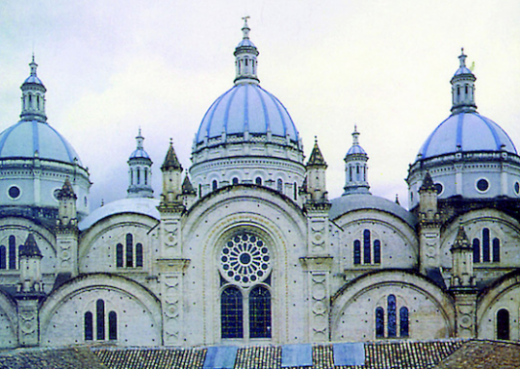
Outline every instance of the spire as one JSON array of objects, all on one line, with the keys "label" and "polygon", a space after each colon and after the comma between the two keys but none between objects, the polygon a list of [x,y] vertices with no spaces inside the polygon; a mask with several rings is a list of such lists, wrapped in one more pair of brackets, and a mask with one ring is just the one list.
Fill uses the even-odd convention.
[{"label": "spire", "polygon": [[65,199],[77,199],[77,195],[75,194],[69,178],[67,177],[62,187],[58,192],[56,196],[58,200]]},{"label": "spire", "polygon": [[196,192],[194,189],[187,173],[182,184],[182,193],[185,194],[195,194]]},{"label": "spire", "polygon": [[317,137],[315,135],[315,143],[312,151],[306,166],[308,167],[313,166],[318,167],[322,167],[326,168],[328,167],[326,162],[325,161],[321,151],[318,145]]},{"label": "spire", "polygon": [[34,54],[33,54],[31,63],[29,64],[30,68],[30,75],[24,82],[21,87],[22,93],[22,111],[20,117],[24,120],[34,120],[42,122],[46,122],[47,118],[45,112],[45,95],[46,89],[42,82],[37,75],[37,69],[38,65],[35,61]]},{"label": "spire", "polygon": [[182,167],[180,163],[179,162],[174,149],[172,139],[170,139],[170,142],[168,150],[164,161],[161,167],[162,172],[169,170],[177,170],[182,171]]},{"label": "spire", "polygon": [[350,194],[370,194],[369,189],[370,187],[367,179],[368,165],[367,167],[368,156],[363,148],[359,145],[359,138],[360,134],[357,129],[357,125],[355,125],[352,135],[352,145],[348,151],[344,159],[345,163],[345,169],[346,177],[343,196]]},{"label": "spire", "polygon": [[467,249],[472,250],[472,246],[471,246],[463,226],[461,225],[460,224],[458,232],[451,250],[460,249]]},{"label": "spire", "polygon": [[248,23],[249,15],[242,18],[244,21],[244,25],[242,28],[243,38],[236,48],[234,54],[235,58],[236,76],[234,80],[235,84],[242,83],[259,83],[259,80],[257,76],[257,57],[259,53],[255,45],[250,41],[249,36],[250,29]]},{"label": "spire", "polygon": [[139,126],[138,135],[139,136],[136,136],[137,149],[139,150],[143,150],[143,144],[144,138],[141,133],[141,129]]},{"label": "spire", "polygon": [[452,85],[452,106],[451,110],[454,115],[463,112],[475,112],[477,107],[475,103],[475,98],[474,94],[475,90],[475,84],[476,78],[470,69],[466,67],[466,61],[467,55],[463,54],[465,49],[461,48],[461,55],[459,55],[459,67],[452,78],[450,82]]},{"label": "spire", "polygon": [[29,233],[24,245],[20,249],[19,255],[21,256],[32,257],[43,257],[41,252],[36,242],[33,234]]},{"label": "spire", "polygon": [[419,192],[424,192],[428,191],[432,192],[436,192],[436,188],[432,178],[429,172],[426,172],[425,179],[424,177],[423,182],[419,190]]}]

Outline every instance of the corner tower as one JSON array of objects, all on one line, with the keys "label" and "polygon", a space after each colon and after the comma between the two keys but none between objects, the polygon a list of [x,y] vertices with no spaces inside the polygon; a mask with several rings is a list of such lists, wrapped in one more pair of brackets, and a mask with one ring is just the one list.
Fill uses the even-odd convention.
[{"label": "corner tower", "polygon": [[193,185],[201,197],[221,187],[242,184],[253,184],[272,188],[297,201],[298,187],[302,185],[305,174],[303,148],[298,131],[287,110],[279,100],[260,86],[258,75],[258,49],[250,39],[249,32],[248,17],[245,17],[241,40],[234,51],[236,72],[233,87],[218,98],[210,107],[203,118],[193,143],[190,173]]}]

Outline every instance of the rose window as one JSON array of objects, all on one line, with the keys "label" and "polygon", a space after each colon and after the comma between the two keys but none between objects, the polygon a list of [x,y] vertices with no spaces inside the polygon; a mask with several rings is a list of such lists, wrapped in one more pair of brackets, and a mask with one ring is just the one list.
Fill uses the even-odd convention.
[{"label": "rose window", "polygon": [[220,257],[220,269],[223,277],[230,282],[246,287],[262,281],[268,276],[271,269],[271,258],[269,250],[263,241],[258,236],[245,232],[234,236],[226,243],[222,249]]}]

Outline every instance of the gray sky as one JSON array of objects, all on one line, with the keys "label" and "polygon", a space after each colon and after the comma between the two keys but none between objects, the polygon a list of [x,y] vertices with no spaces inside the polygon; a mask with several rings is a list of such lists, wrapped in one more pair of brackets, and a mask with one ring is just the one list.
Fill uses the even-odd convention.
[{"label": "gray sky", "polygon": [[281,100],[291,115],[303,139],[306,155],[310,154],[315,134],[328,164],[328,187],[331,198],[341,195],[344,182],[343,158],[352,141],[351,134],[356,123],[361,134],[360,142],[369,155],[369,180],[373,194],[393,200],[398,192],[402,205],[407,206],[407,188],[404,178],[420,147],[436,126],[448,116],[451,105],[450,79],[457,68],[461,46],[468,56],[468,66],[475,61],[476,99],[481,114],[497,122],[520,148],[520,4],[518,0],[482,1],[372,0],[356,1],[204,0],[177,1],[97,0],[5,0],[0,3],[0,131],[18,122],[20,111],[20,85],[29,74],[28,64],[34,49],[38,66],[38,74],[46,86],[48,122],[68,139],[91,172],[91,210],[98,206],[103,197],[105,203],[127,196],[127,158],[135,147],[135,137],[140,126],[145,137],[145,148],[154,160],[154,189],[157,197],[161,191],[160,168],[171,136],[184,168],[189,168],[192,141],[204,114],[214,100],[233,85],[234,73],[234,49],[241,38],[242,16],[250,15],[251,38],[259,50],[259,76],[262,86]]}]

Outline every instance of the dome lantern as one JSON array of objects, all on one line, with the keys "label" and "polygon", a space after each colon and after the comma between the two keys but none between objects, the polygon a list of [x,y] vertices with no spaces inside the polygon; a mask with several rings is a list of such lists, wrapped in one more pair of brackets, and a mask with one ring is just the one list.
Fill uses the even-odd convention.
[{"label": "dome lantern", "polygon": [[370,194],[369,189],[370,188],[367,177],[368,165],[367,167],[368,156],[363,148],[359,144],[359,136],[360,134],[357,130],[357,126],[355,126],[352,135],[353,139],[353,143],[351,147],[348,151],[344,159],[345,165],[345,173],[346,177],[343,196],[351,194]]},{"label": "dome lantern", "polygon": [[234,81],[235,84],[244,83],[259,83],[259,80],[257,76],[257,57],[259,54],[258,50],[254,44],[250,41],[249,36],[250,29],[247,22],[250,16],[243,17],[244,23],[242,30],[243,34],[243,38],[236,48],[234,53],[235,59],[236,77]]},{"label": "dome lantern", "polygon": [[35,63],[35,59],[33,54],[31,63],[29,65],[31,69],[30,75],[24,82],[21,87],[22,93],[22,110],[20,118],[24,120],[36,120],[42,122],[46,122],[47,118],[45,112],[45,96],[46,88],[38,77],[37,74],[37,70],[38,64]]},{"label": "dome lantern", "polygon": [[467,57],[464,53],[464,49],[462,47],[461,54],[459,57],[460,65],[458,69],[455,73],[450,82],[452,85],[452,106],[451,111],[455,114],[462,112],[475,112],[477,107],[475,103],[475,84],[476,78],[470,69],[467,68],[465,62]]}]

